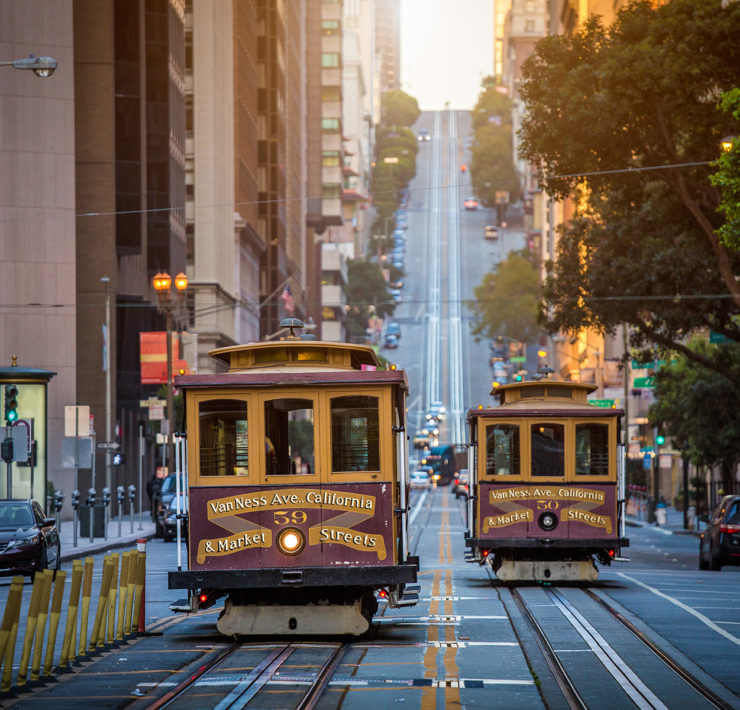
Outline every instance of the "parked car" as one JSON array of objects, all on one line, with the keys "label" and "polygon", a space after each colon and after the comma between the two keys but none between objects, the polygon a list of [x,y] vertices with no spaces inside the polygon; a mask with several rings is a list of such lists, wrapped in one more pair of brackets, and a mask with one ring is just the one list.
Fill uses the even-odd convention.
[{"label": "parked car", "polygon": [[403,271],[404,267],[404,263],[403,259],[394,259],[392,262],[393,267],[401,271]]},{"label": "parked car", "polygon": [[395,281],[391,281],[389,284],[390,287],[394,289],[402,289],[404,285],[403,281],[399,279],[399,280]]},{"label": "parked car", "polygon": [[740,495],[728,495],[723,498],[713,512],[708,521],[707,527],[701,535],[699,555],[699,569],[718,571],[725,565],[740,565]]},{"label": "parked car", "polygon": [[491,225],[487,225],[485,228],[484,235],[485,239],[492,239],[494,240],[498,238],[498,227]]},{"label": "parked car", "polygon": [[396,303],[400,302],[402,299],[402,295],[400,290],[398,289],[391,289],[390,293],[393,299]]},{"label": "parked car", "polygon": [[[163,521],[163,538],[165,542],[176,540],[177,534],[177,526],[178,498],[174,495],[168,506]],[[181,493],[179,499],[179,509],[181,517],[181,532],[182,540],[187,543],[188,529],[188,510],[187,499],[185,495]]]},{"label": "parked car", "polygon": [[55,518],[47,517],[37,500],[26,500],[10,499],[0,501],[0,576],[21,574],[33,577],[36,572],[46,569],[58,570],[61,562],[61,551],[60,540]]},{"label": "parked car", "polygon": [[469,475],[467,469],[461,469],[454,480],[453,489],[456,498],[467,497],[469,490]]},{"label": "parked car", "polygon": [[420,471],[412,471],[410,475],[410,489],[429,490],[431,487],[431,483],[426,472]]},{"label": "parked car", "polygon": [[464,202],[464,208],[467,210],[477,210],[479,204],[476,198],[472,197],[468,197]]},{"label": "parked car", "polygon": [[[155,494],[154,506],[155,514],[155,537],[164,537],[164,522],[170,502],[173,500],[176,494],[176,474],[173,473],[166,476],[162,481],[161,487]],[[181,491],[185,489],[185,485],[181,478],[180,487]]]},{"label": "parked car", "polygon": [[399,344],[398,337],[394,335],[390,334],[386,334],[384,341],[384,347],[391,349],[398,348]]}]

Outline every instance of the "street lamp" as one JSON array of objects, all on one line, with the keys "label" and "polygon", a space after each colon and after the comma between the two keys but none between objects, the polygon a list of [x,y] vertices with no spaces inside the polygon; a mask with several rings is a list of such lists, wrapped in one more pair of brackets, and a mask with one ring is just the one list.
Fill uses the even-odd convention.
[{"label": "street lamp", "polygon": [[158,297],[158,310],[166,316],[166,367],[167,389],[167,419],[168,423],[167,442],[167,460],[168,472],[174,460],[174,443],[173,439],[174,427],[174,391],[172,365],[172,333],[175,314],[180,315],[183,307],[188,281],[187,277],[184,273],[180,273],[175,277],[176,299],[173,301],[171,292],[172,279],[167,272],[159,272],[153,278],[152,283]]},{"label": "street lamp", "polygon": [[16,69],[32,70],[38,77],[45,78],[51,76],[57,67],[57,61],[50,57],[45,56],[41,57],[31,55],[27,58],[0,62],[0,66],[12,66]]}]

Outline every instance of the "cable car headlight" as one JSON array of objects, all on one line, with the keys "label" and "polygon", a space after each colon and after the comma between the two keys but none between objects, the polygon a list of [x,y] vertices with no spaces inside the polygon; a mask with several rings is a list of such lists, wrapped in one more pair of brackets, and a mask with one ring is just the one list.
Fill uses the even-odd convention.
[{"label": "cable car headlight", "polygon": [[558,524],[558,519],[556,515],[552,512],[546,511],[539,516],[538,523],[541,528],[546,531],[550,531],[555,529]]},{"label": "cable car headlight", "polygon": [[298,528],[286,528],[280,532],[277,538],[277,543],[278,547],[283,554],[290,555],[295,555],[301,552],[305,546],[305,536]]}]

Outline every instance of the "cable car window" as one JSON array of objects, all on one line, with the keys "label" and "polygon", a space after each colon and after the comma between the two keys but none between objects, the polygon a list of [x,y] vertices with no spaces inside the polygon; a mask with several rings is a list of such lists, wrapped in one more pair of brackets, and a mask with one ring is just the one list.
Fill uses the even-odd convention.
[{"label": "cable car window", "polygon": [[220,399],[203,401],[199,405],[200,449],[200,476],[217,476],[248,475],[248,432],[247,403],[243,401]]},{"label": "cable car window", "polygon": [[599,423],[581,423],[576,425],[575,454],[576,475],[608,475],[609,453],[608,434],[609,428],[607,424]]},{"label": "cable car window", "polygon": [[531,476],[537,476],[564,477],[564,425],[551,423],[533,423],[530,430],[531,438]]},{"label": "cable car window", "polygon": [[497,424],[486,426],[486,475],[503,475],[520,476],[520,438],[519,425]]},{"label": "cable car window", "polygon": [[379,421],[378,398],[367,396],[342,396],[331,399],[332,445],[332,472],[367,471],[379,471]]},{"label": "cable car window", "polygon": [[287,398],[266,401],[264,410],[266,463],[266,472],[267,476],[278,475],[310,475],[314,473],[314,413],[312,400]]}]

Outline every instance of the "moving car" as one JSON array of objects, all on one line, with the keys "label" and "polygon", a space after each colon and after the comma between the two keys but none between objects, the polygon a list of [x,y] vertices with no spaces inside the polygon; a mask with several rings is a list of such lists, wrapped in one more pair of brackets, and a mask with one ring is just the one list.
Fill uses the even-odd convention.
[{"label": "moving car", "polygon": [[429,490],[431,487],[431,483],[429,477],[425,471],[412,471],[410,475],[410,489]]},{"label": "moving car", "polygon": [[472,197],[468,197],[464,202],[464,206],[466,210],[477,210],[479,204],[476,198]]},{"label": "moving car", "polygon": [[713,512],[708,521],[707,527],[701,535],[699,557],[699,569],[718,571],[725,565],[740,565],[740,496],[734,495],[728,495],[723,498]]},{"label": "moving car", "polygon": [[400,290],[398,289],[391,289],[390,293],[393,299],[396,303],[400,302],[402,299],[402,295]]},{"label": "moving car", "polygon": [[425,416],[426,424],[438,424],[445,420],[446,409],[440,402],[433,402],[430,406]]},{"label": "moving car", "polygon": [[413,438],[413,444],[416,449],[423,448],[430,445],[431,439],[431,435],[428,429],[421,429],[416,432]]},{"label": "moving car", "polygon": [[402,289],[404,285],[403,281],[399,279],[399,280],[395,281],[391,281],[389,284],[390,287],[394,289]]},{"label": "moving car", "polygon": [[430,141],[431,137],[429,131],[426,129],[420,129],[418,134],[417,135],[417,141],[420,142]]},{"label": "moving car", "polygon": [[394,335],[390,334],[386,334],[384,342],[384,347],[391,349],[398,348],[399,344],[398,337]]},{"label": "moving car", "polygon": [[0,576],[22,574],[33,577],[36,572],[46,569],[58,570],[61,562],[60,540],[55,518],[47,517],[37,500],[0,500]]},{"label": "moving car", "polygon": [[486,225],[484,232],[485,239],[492,239],[494,240],[498,238],[498,228],[493,225]]},{"label": "moving car", "polygon": [[399,323],[395,322],[396,321],[391,321],[388,325],[386,329],[386,335],[393,335],[400,339],[401,335],[401,329]]},{"label": "moving car", "polygon": [[466,497],[469,492],[469,475],[467,469],[461,469],[453,482],[453,491],[456,497],[457,498]]}]

